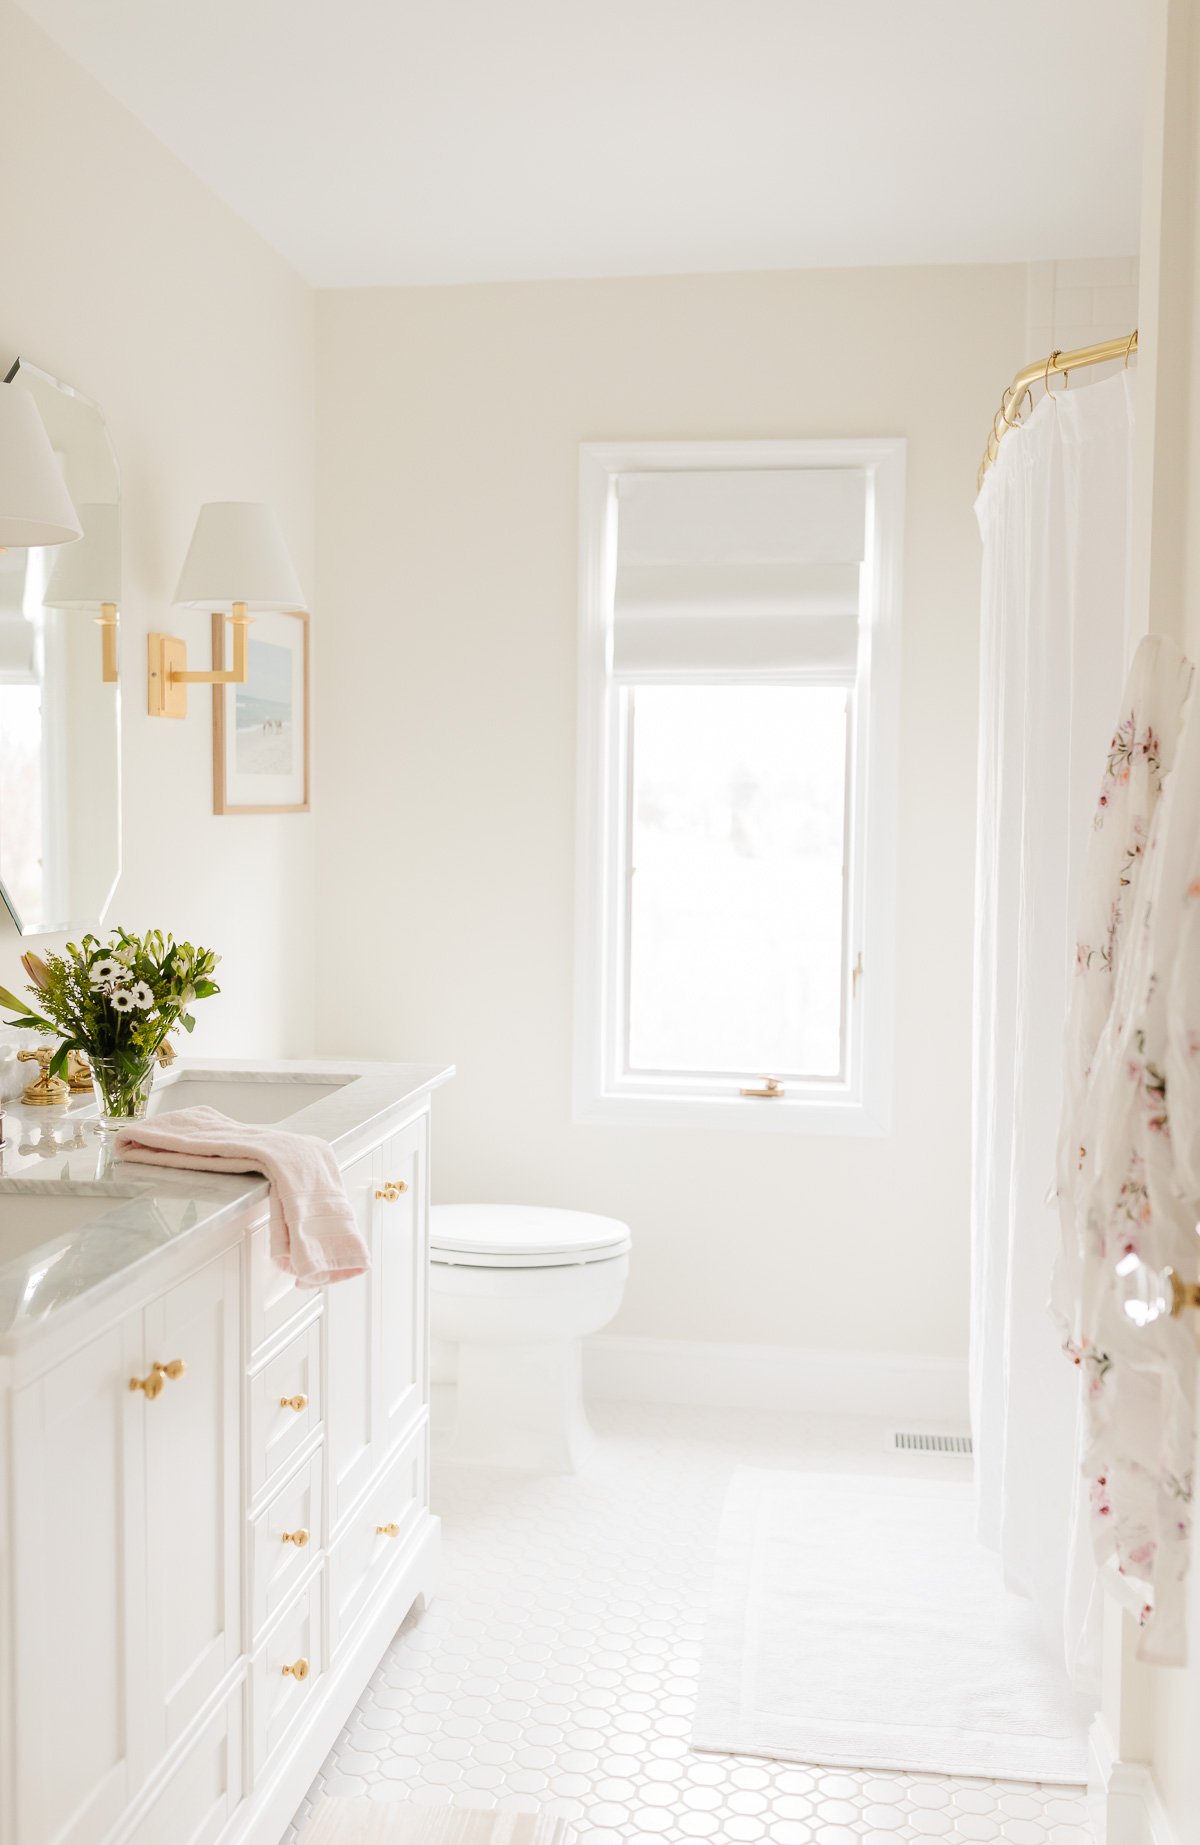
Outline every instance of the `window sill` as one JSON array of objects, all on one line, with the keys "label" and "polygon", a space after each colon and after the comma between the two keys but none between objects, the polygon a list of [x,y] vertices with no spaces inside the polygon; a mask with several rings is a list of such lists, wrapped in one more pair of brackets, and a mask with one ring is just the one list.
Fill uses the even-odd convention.
[{"label": "window sill", "polygon": [[572,1121],[579,1126],[608,1126],[721,1129],[737,1132],[784,1132],[816,1137],[885,1137],[891,1132],[887,1108],[876,1101],[850,1097],[828,1098],[801,1095],[768,1100],[737,1096],[655,1096],[609,1093],[576,1098]]}]

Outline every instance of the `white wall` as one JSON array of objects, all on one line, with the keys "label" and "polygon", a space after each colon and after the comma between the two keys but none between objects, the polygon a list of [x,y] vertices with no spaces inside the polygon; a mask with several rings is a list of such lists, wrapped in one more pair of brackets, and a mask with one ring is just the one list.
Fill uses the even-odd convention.
[{"label": "white wall", "polygon": [[1100,259],[1077,259],[1029,264],[1027,274],[1026,313],[1027,357],[1028,361],[1057,349],[1065,351],[1127,335],[1138,325],[1138,258],[1118,256]]},{"label": "white wall", "polygon": [[[211,696],[193,687],[186,724],[146,716],[146,630],[163,627],[186,635],[198,666],[208,665],[208,617],[171,612],[169,602],[199,505],[209,498],[263,498],[277,505],[304,585],[312,584],[314,392],[314,308],[312,293],[274,253],[51,43],[10,0],[0,0],[6,90],[0,116],[0,170],[6,178],[0,237],[0,367],[18,352],[100,401],[112,431],[123,475],[125,592],[121,634],[125,791],[125,868],[111,916],[132,928],[160,925],[222,951],[225,996],[198,1009],[197,1051],[276,1052],[307,1049],[311,1041],[313,818],[214,818],[211,797]],[[19,940],[6,916],[0,919],[0,984],[20,984]]]},{"label": "white wall", "polygon": [[[460,1074],[438,1106],[437,1196],[549,1202],[628,1218],[637,1237],[633,1279],[618,1330],[631,1334],[921,1354],[961,1355],[966,1346],[970,1037],[979,544],[971,508],[978,456],[1003,384],[1025,357],[1023,267],[890,270],[328,293],[319,297],[319,717],[323,798],[319,837],[319,1038],[322,1049],[455,1058]],[[902,435],[909,438],[901,782],[897,1105],[891,1137],[873,1140],[573,1126],[569,1112],[575,801],[576,507],[578,446],[582,440],[850,435]]]}]

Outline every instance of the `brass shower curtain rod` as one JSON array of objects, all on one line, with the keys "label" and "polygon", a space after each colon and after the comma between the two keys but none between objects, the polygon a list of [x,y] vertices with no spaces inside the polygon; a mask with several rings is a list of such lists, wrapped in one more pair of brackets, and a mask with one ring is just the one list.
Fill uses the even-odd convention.
[{"label": "brass shower curtain rod", "polygon": [[1006,389],[994,419],[977,475],[977,488],[981,487],[988,468],[996,458],[1003,436],[1013,428],[1019,426],[1022,406],[1027,396],[1032,408],[1032,387],[1040,382],[1049,392],[1051,377],[1065,377],[1069,372],[1088,366],[1122,360],[1126,363],[1138,349],[1138,334],[1136,328],[1130,335],[1067,351],[1054,350],[1046,359],[1032,362],[1016,374]]}]

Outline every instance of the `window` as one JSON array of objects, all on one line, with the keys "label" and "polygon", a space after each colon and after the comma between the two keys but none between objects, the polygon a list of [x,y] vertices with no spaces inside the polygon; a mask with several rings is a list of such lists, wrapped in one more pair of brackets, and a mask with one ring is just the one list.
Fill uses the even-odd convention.
[{"label": "window", "polygon": [[903,443],[877,442],[587,446],[582,458],[579,874],[575,1102],[579,1120],[886,1132],[891,1077],[893,838]]}]

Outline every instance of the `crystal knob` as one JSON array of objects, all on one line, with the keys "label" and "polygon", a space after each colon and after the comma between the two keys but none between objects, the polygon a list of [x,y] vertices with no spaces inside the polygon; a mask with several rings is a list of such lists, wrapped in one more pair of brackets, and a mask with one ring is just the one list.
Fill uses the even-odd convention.
[{"label": "crystal knob", "polygon": [[1178,1317],[1187,1308],[1200,1308],[1200,1283],[1183,1281],[1171,1267],[1153,1268],[1134,1252],[1128,1252],[1116,1265],[1118,1299],[1126,1318],[1137,1327],[1149,1326],[1165,1316]]}]

